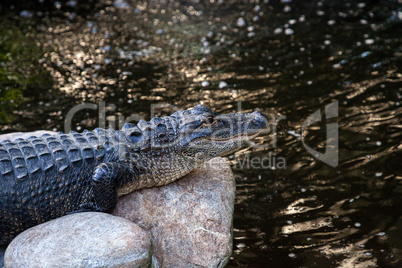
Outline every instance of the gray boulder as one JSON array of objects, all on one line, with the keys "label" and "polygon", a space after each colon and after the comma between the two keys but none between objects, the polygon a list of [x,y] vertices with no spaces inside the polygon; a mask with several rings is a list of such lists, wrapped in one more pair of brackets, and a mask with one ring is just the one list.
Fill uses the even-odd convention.
[{"label": "gray boulder", "polygon": [[150,267],[152,252],[150,239],[147,233],[135,224],[125,219],[108,214],[92,212],[68,215],[42,224],[31,228],[18,235],[10,244],[7,249],[4,258],[4,263],[6,268],[18,267],[41,267],[45,268],[49,267]]},{"label": "gray boulder", "polygon": [[234,177],[227,161],[222,158],[215,158],[208,162],[201,168],[166,186],[146,189],[134,192],[122,198],[113,214],[131,220],[149,232],[152,241],[156,265],[163,267],[223,267],[229,260],[232,250],[232,222],[234,209],[235,187]]}]

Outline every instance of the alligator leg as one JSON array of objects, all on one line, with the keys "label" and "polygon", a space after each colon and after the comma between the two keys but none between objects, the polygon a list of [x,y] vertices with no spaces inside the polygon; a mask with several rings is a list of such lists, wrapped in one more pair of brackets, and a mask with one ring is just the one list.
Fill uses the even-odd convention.
[{"label": "alligator leg", "polygon": [[129,166],[118,163],[108,162],[110,163],[103,163],[97,166],[93,174],[92,179],[91,185],[93,196],[93,201],[91,202],[82,204],[79,209],[70,213],[91,211],[106,212],[111,212],[115,207],[117,203],[117,188],[119,181],[134,177],[134,173]]}]

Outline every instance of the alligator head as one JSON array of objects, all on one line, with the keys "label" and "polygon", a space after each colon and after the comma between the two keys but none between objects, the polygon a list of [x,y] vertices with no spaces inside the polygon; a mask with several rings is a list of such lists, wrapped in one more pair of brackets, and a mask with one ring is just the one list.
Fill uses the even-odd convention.
[{"label": "alligator head", "polygon": [[188,173],[195,168],[197,164],[210,160],[214,157],[226,155],[235,152],[261,133],[268,131],[268,120],[266,116],[260,112],[255,112],[246,114],[238,113],[221,115],[202,105],[198,105],[193,108],[183,111],[179,111],[167,117],[155,118],[148,122],[142,120],[135,126],[131,124],[126,124],[122,130],[126,137],[141,156],[141,162],[147,162],[145,169],[151,169],[154,171],[148,176],[157,181],[154,185],[159,185],[166,184],[164,180],[172,181]]},{"label": "alligator head", "polygon": [[235,152],[261,133],[268,130],[268,120],[266,116],[260,112],[255,112],[248,114],[244,114],[238,113],[221,115],[214,112],[210,109],[201,105],[197,105],[194,109],[178,112],[172,115],[181,119],[181,124],[179,128],[181,136],[180,141],[181,152],[184,156],[195,159],[202,162],[217,156],[223,156]]}]

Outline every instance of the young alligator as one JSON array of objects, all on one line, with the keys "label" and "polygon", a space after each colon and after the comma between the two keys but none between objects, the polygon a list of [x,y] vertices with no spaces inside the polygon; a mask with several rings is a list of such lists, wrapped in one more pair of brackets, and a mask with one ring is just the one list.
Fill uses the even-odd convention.
[{"label": "young alligator", "polygon": [[138,189],[168,184],[190,172],[199,164],[212,158],[234,152],[260,133],[268,128],[268,119],[261,113],[219,115],[205,106],[199,105],[192,109],[177,112],[168,117],[154,118],[148,123],[142,120],[136,126],[126,123],[121,131],[97,129],[80,133],[72,132],[68,134],[59,133],[52,135],[46,134],[40,137],[33,136],[26,139],[18,139],[13,142],[8,140],[0,142],[0,245],[9,243],[17,234],[30,227],[70,213],[90,211],[110,212],[116,205],[118,197]]}]

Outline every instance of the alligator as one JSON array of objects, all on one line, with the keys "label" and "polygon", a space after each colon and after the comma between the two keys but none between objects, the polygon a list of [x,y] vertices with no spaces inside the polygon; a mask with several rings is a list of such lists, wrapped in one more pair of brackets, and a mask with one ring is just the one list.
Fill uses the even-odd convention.
[{"label": "alligator", "polygon": [[28,228],[64,215],[78,212],[93,211],[110,213],[115,208],[118,198],[139,189],[165,185],[178,179],[194,170],[198,165],[215,157],[229,154],[238,150],[261,133],[268,131],[268,119],[262,112],[223,114],[221,115],[202,105],[198,105],[191,109],[176,112],[169,116],[154,118],[148,122],[141,120],[136,126],[128,122],[119,130],[97,128],[93,131],[48,134],[17,139],[13,141],[5,140],[0,142],[0,245],[8,244],[16,235]]}]

